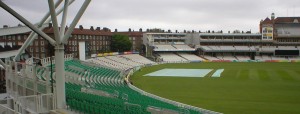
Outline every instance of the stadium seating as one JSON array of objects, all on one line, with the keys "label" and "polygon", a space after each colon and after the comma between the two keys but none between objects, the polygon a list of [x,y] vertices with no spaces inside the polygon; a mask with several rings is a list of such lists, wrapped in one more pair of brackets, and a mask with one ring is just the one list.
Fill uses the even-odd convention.
[{"label": "stadium seating", "polygon": [[222,59],[225,60],[232,60],[230,61],[234,60],[237,60],[232,54],[228,53],[224,53]]},{"label": "stadium seating", "polygon": [[266,55],[262,55],[261,58],[262,56],[262,60],[272,60],[270,56]]},{"label": "stadium seating", "polygon": [[219,46],[220,50],[225,51],[232,51],[236,49],[232,46]]},{"label": "stadium seating", "polygon": [[139,65],[154,64],[156,63],[144,57],[137,54],[130,54],[128,55],[119,55],[122,57],[126,58],[126,60],[128,60],[139,64]]},{"label": "stadium seating", "polygon": [[155,46],[154,50],[157,51],[173,51],[178,50],[176,48],[171,45],[155,45]]},{"label": "stadium seating", "polygon": [[165,62],[186,62],[187,60],[175,54],[171,53],[159,53],[159,55],[162,61]]},{"label": "stadium seating", "polygon": [[156,44],[154,47],[154,51],[180,51],[184,50],[191,51],[195,51],[195,49],[190,47],[190,46],[182,44],[180,45],[175,45],[171,44],[167,45],[162,45]]},{"label": "stadium seating", "polygon": [[294,46],[278,46],[278,50],[297,50],[299,49]]},{"label": "stadium seating", "polygon": [[288,60],[288,58],[275,56],[271,56],[271,59],[274,60]]},{"label": "stadium seating", "polygon": [[239,52],[243,51],[241,52],[255,51],[256,49],[256,48],[252,46],[248,47],[250,46],[201,46],[200,48],[203,50],[210,52],[208,51],[221,52]]},{"label": "stadium seating", "polygon": [[126,70],[139,66],[141,66],[149,64],[155,64],[155,63],[137,54],[132,54],[128,55],[120,55],[112,56],[100,57],[87,60],[89,62],[95,63],[100,65],[112,68],[115,68],[121,70]]},{"label": "stadium seating", "polygon": [[179,113],[187,110],[191,114],[198,114],[202,112],[193,108],[183,108],[183,107],[165,102],[152,97],[146,96],[143,93],[136,91],[129,87],[123,79],[124,77],[121,70],[117,70],[101,66],[94,65],[80,61],[75,60],[65,61],[66,81],[67,79],[66,88],[66,98],[69,109],[85,113],[96,114],[100,113],[109,114],[129,113],[132,114],[147,114],[151,113],[147,111],[148,107],[160,107],[161,109],[165,109],[171,112]]},{"label": "stadium seating", "polygon": [[203,57],[209,60],[222,60],[220,59],[219,58],[207,55],[204,55]]},{"label": "stadium seating", "polygon": [[274,46],[263,46],[261,49],[262,52],[274,52],[277,48]]},{"label": "stadium seating", "polygon": [[251,60],[252,59],[248,56],[236,55],[236,58],[241,61]]},{"label": "stadium seating", "polygon": [[202,61],[205,60],[193,54],[183,53],[178,53],[180,56],[188,60],[189,61]]},{"label": "stadium seating", "polygon": [[300,60],[300,57],[288,57],[289,60]]},{"label": "stadium seating", "polygon": [[189,50],[194,51],[196,49],[189,47],[191,46],[185,45],[173,45],[176,49],[181,50]]}]

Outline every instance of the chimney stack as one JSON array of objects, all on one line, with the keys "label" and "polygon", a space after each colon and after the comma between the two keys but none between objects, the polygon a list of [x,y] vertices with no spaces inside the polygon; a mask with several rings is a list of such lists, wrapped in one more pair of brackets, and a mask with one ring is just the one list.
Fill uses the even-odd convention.
[{"label": "chimney stack", "polygon": [[82,30],[83,30],[83,26],[81,25],[79,25],[79,29]]},{"label": "chimney stack", "polygon": [[129,32],[131,32],[131,28],[129,28]]},{"label": "chimney stack", "polygon": [[171,33],[171,30],[169,28],[168,33]]},{"label": "chimney stack", "polygon": [[97,27],[96,30],[100,31],[101,28],[99,27]]},{"label": "chimney stack", "polygon": [[108,32],[110,30],[106,27],[105,27],[102,29],[106,32]]},{"label": "chimney stack", "polygon": [[91,25],[90,30],[94,31],[94,27],[92,26]]},{"label": "chimney stack", "polygon": [[118,32],[118,30],[116,28],[114,32]]},{"label": "chimney stack", "polygon": [[139,30],[139,32],[143,32],[141,27]]}]

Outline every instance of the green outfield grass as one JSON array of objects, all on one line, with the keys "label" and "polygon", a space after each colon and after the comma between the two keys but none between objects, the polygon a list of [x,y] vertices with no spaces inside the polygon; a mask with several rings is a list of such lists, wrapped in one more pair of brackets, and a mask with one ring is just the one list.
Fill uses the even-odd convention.
[{"label": "green outfield grass", "polygon": [[[186,64],[166,64],[143,68],[139,71],[135,72],[131,79],[134,85],[143,90],[156,95],[173,100],[199,107],[228,114],[300,114],[300,63],[190,63]],[[171,77],[156,77],[142,76],[145,74],[159,70],[165,68],[176,68],[209,69],[215,69],[203,78]],[[214,78],[210,77],[216,69],[225,69],[220,78]]]}]

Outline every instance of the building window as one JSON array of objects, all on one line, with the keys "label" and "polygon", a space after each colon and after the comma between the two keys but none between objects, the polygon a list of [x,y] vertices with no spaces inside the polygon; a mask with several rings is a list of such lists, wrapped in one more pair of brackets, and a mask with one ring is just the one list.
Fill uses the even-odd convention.
[{"label": "building window", "polygon": [[42,46],[41,48],[41,52],[44,52],[44,48]]},{"label": "building window", "polygon": [[30,52],[33,52],[33,48],[30,47]]},{"label": "building window", "polygon": [[21,36],[20,35],[16,36],[19,38],[16,39],[21,40]]},{"label": "building window", "polygon": [[36,52],[39,52],[39,48],[37,46],[36,48]]},{"label": "building window", "polygon": [[38,46],[39,42],[37,41],[35,41],[35,45]]},{"label": "building window", "polygon": [[44,46],[44,41],[41,41],[41,46]]}]

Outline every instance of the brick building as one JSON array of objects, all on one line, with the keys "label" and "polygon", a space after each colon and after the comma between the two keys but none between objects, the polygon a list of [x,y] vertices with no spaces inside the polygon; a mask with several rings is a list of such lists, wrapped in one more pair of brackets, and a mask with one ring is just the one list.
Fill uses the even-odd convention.
[{"label": "brick building", "polygon": [[[80,25],[79,28],[75,28],[72,33],[71,37],[69,38],[68,42],[65,46],[65,54],[74,54],[75,58],[78,58],[79,56],[79,42],[85,42],[86,45],[85,50],[86,56],[89,57],[93,54],[104,52],[110,52],[110,46],[112,35],[110,29],[106,28],[101,29],[100,27],[95,28],[92,26],[88,29],[82,28],[84,27]],[[49,47],[49,50],[45,53],[48,53],[47,56],[54,55],[54,47],[52,46],[47,42],[46,41],[46,46],[43,47]],[[54,34],[52,26],[50,25],[49,27],[44,30],[44,32],[48,34],[53,36]]]},{"label": "brick building", "polygon": [[[86,56],[91,56],[91,54],[103,52],[110,52],[110,46],[112,35],[112,31],[111,33],[110,29],[106,28],[101,29],[100,27],[95,28],[92,26],[88,29],[83,28],[83,26],[79,26],[79,28],[75,28],[68,42],[65,46],[65,54],[69,54],[73,53],[75,57],[79,58],[79,49],[78,51],[79,46],[79,42],[85,42],[86,44]],[[31,31],[28,27],[21,26],[15,27],[7,27],[7,26],[0,29],[0,48],[4,48],[6,46],[12,47],[17,46],[22,46],[25,41],[29,35]],[[49,42],[40,36],[38,36],[26,49],[27,52],[32,56],[38,58],[42,58],[52,56],[54,55],[54,47],[49,44]],[[45,26],[47,26],[43,31],[48,35],[53,38],[54,34],[52,24],[44,25]],[[23,57],[20,58],[23,59]]]}]

